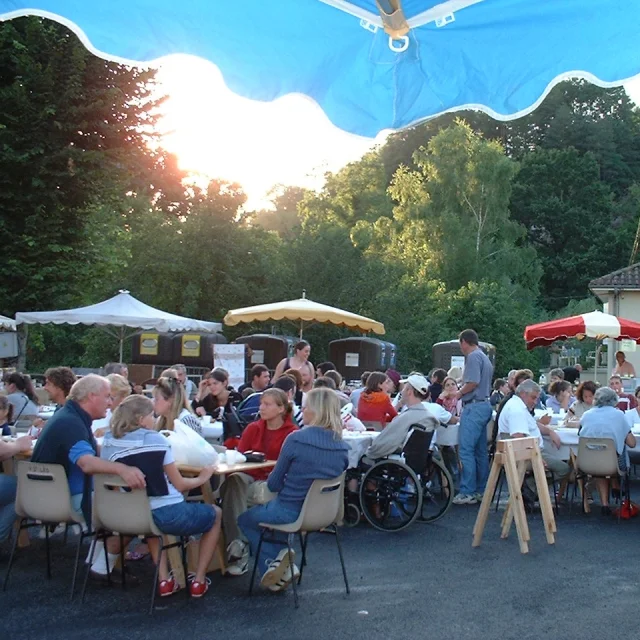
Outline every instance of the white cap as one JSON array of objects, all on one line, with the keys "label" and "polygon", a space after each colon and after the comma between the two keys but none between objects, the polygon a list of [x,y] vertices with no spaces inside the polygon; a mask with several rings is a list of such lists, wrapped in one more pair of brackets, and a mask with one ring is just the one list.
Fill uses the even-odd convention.
[{"label": "white cap", "polygon": [[430,385],[427,380],[423,375],[417,374],[411,374],[408,378],[402,381],[410,385],[419,393],[426,396],[429,392]]}]

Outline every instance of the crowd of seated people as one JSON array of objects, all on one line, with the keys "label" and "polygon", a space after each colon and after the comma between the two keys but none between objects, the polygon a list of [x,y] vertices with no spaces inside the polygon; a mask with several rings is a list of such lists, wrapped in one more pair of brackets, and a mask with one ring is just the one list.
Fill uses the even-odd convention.
[{"label": "crowd of seated people", "polygon": [[[169,366],[155,382],[151,400],[137,393],[127,377],[126,365],[114,362],[107,377],[89,375],[77,380],[70,369],[58,367],[47,370],[45,387],[58,409],[41,428],[32,456],[33,461],[63,464],[66,471],[74,509],[88,522],[91,500],[87,478],[96,473],[118,474],[134,489],[154,483],[150,504],[155,524],[167,535],[202,535],[198,567],[189,588],[193,597],[203,596],[208,587],[206,572],[222,531],[225,537],[228,575],[237,576],[247,573],[250,551],[256,555],[260,522],[282,523],[295,521],[313,479],[338,477],[347,467],[347,445],[342,441],[343,421],[340,410],[350,404],[352,414],[379,433],[365,452],[364,465],[401,450],[412,424],[435,432],[459,423],[462,410],[461,389],[465,384],[464,372],[435,369],[427,375],[414,371],[403,380],[396,370],[364,372],[358,389],[349,390],[332,362],[323,362],[315,369],[309,359],[311,348],[304,340],[295,345],[294,356],[281,360],[272,379],[265,365],[253,365],[248,382],[237,391],[230,386],[228,371],[218,367],[207,373],[198,387],[192,386],[183,365]],[[636,446],[631,427],[640,421],[639,388],[635,394],[625,394],[620,376],[612,375],[607,388],[601,389],[587,379],[574,390],[561,369],[553,370],[547,396],[536,382],[530,369],[514,370],[487,387],[487,399],[496,408],[496,434],[500,437],[537,437],[546,467],[558,481],[569,475],[568,464],[556,456],[561,443],[550,425],[552,416],[535,411],[546,408],[562,417],[564,425],[580,427],[580,435],[595,437],[607,434],[615,440],[621,465],[629,465],[625,447]],[[220,507],[186,502],[182,494],[208,483],[215,470],[207,467],[195,478],[182,478],[176,466],[168,441],[157,432],[174,429],[177,422],[202,435],[202,416],[225,422],[224,443],[242,453],[258,451],[277,463],[275,468],[228,474],[219,491]],[[263,586],[273,593],[287,588],[300,571],[288,558],[285,539],[264,544],[257,565]],[[13,373],[4,379],[7,396],[0,396],[0,427],[5,434],[20,414],[37,415],[38,405],[29,377]],[[0,542],[9,535],[14,519],[15,477],[0,475]],[[115,537],[108,541],[106,554],[98,552],[91,566],[91,578],[101,581],[114,567],[121,542]],[[457,445],[442,444],[439,452],[457,484],[461,465]],[[169,596],[179,589],[164,559],[159,564],[159,595]],[[33,439],[27,436],[10,443],[0,442],[0,461],[32,447]],[[256,418],[245,426],[236,412],[244,398],[257,398]],[[602,506],[608,508],[608,485],[598,483]],[[152,541],[148,547],[155,562],[159,561],[158,545]],[[478,501],[474,494],[455,504],[472,504]],[[140,454],[152,450],[163,454],[145,457]],[[101,448],[95,439],[104,437]]]}]

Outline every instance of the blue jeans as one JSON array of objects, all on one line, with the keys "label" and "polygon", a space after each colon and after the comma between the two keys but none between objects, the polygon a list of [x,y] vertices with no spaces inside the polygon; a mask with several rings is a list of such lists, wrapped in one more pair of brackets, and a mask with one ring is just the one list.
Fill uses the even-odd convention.
[{"label": "blue jeans", "polygon": [[0,542],[6,540],[10,535],[13,524],[16,519],[15,506],[15,502],[17,487],[17,477],[5,474],[0,474]]},{"label": "blue jeans", "polygon": [[484,492],[489,474],[489,469],[486,427],[492,416],[492,409],[490,403],[473,403],[465,405],[461,415],[459,433],[459,455],[462,465],[462,470],[460,488],[460,493],[468,495]]},{"label": "blue jeans", "polygon": [[151,513],[155,524],[159,530],[168,535],[181,536],[197,535],[208,532],[214,526],[216,513],[210,505],[183,501],[177,503],[153,509]]},{"label": "blue jeans", "polygon": [[[277,498],[265,504],[253,507],[240,515],[238,519],[238,524],[248,540],[252,554],[256,555],[261,533],[260,522],[272,524],[288,524],[296,521],[300,512],[281,506]],[[259,576],[263,576],[268,567],[268,561],[275,559],[278,554],[287,544],[287,535],[274,532],[267,535],[271,538],[277,539],[277,542],[263,542],[260,556],[257,560]]]}]

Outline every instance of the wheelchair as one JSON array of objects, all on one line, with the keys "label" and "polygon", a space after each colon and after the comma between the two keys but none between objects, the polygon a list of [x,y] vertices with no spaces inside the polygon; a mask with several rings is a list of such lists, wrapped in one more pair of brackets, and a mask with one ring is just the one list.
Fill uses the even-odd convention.
[{"label": "wheelchair", "polygon": [[[430,447],[434,431],[425,431],[422,425],[417,424],[412,426],[408,437],[401,453],[378,460],[371,466],[361,463],[359,467],[347,471],[345,484],[344,525],[355,527],[363,518],[380,531],[401,531],[414,522],[431,523],[443,517],[451,506],[454,495],[453,480],[443,461],[436,456]],[[357,490],[350,488],[357,484]]]}]

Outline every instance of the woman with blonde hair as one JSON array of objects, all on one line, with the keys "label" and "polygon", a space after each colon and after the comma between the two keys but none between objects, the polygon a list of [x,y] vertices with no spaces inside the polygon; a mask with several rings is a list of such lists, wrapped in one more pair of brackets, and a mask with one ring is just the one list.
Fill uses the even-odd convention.
[{"label": "woman with blonde hair", "polygon": [[153,393],[154,410],[158,417],[156,425],[156,430],[174,430],[174,422],[178,420],[201,435],[202,431],[201,423],[191,411],[184,387],[177,378],[169,377],[160,377],[157,381]]},{"label": "woman with blonde hair", "polygon": [[[260,538],[260,523],[284,524],[294,522],[298,517],[310,486],[315,479],[330,479],[340,476],[348,466],[348,446],[342,439],[342,425],[339,399],[333,390],[326,388],[315,388],[308,393],[303,411],[305,428],[292,433],[286,438],[276,465],[267,480],[268,490],[279,494],[274,500],[248,510],[239,517],[238,522],[247,539],[255,558]],[[286,535],[275,541],[263,541],[260,556],[256,558],[262,586],[274,592],[286,589],[299,574],[298,567],[291,565],[286,545]]]},{"label": "woman with blonde hair", "polygon": [[109,381],[110,387],[110,391],[112,400],[111,407],[107,409],[105,418],[92,421],[92,430],[95,437],[102,437],[109,430],[111,420],[113,413],[123,400],[131,394],[131,387],[126,378],[119,374],[110,374],[105,377]]},{"label": "woman with blonde hair", "polygon": [[[198,563],[194,578],[189,585],[191,597],[201,597],[206,593],[209,583],[206,572],[218,542],[221,528],[220,509],[213,505],[185,501],[183,493],[197,488],[209,481],[216,467],[204,467],[196,478],[184,478],[177,469],[168,440],[154,430],[154,402],[143,396],[135,395],[124,400],[114,412],[111,427],[111,433],[106,435],[101,451],[101,457],[107,460],[136,466],[144,473],[153,521],[160,531],[167,535],[180,536],[202,535],[200,541]],[[161,556],[158,538],[148,538],[148,545],[154,560],[158,567],[158,590],[161,597],[170,596],[180,588],[169,572],[165,552]]]}]

